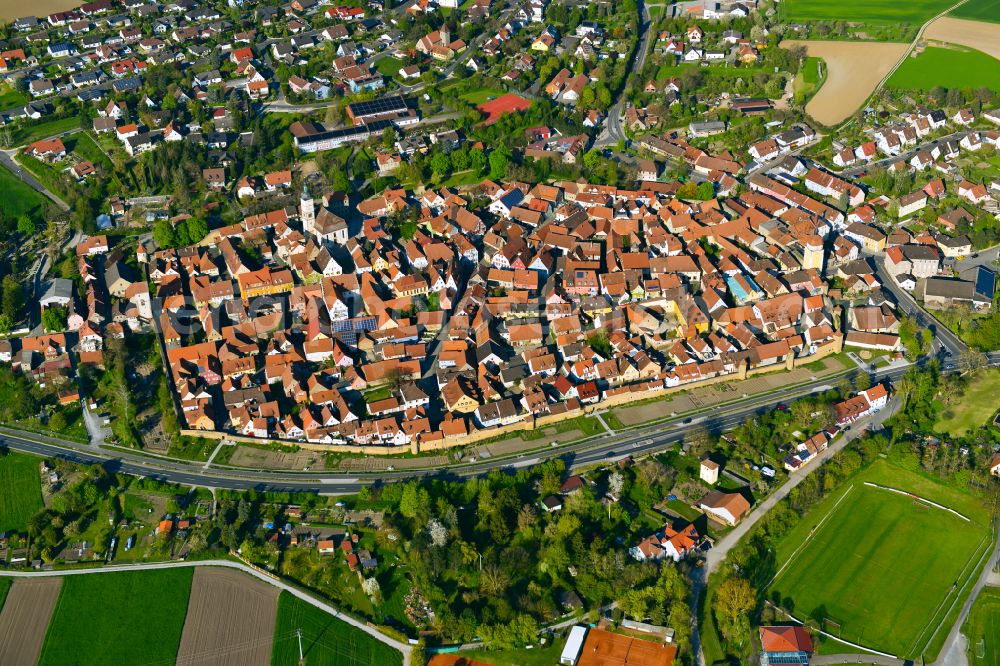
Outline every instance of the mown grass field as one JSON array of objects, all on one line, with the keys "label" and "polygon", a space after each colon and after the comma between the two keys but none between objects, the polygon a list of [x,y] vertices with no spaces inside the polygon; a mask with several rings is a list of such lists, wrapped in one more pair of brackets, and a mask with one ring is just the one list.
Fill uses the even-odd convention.
[{"label": "mown grass field", "polygon": [[994,22],[1000,23],[1000,0],[968,0],[967,2],[948,14],[950,16],[961,19]]},{"label": "mown grass field", "polygon": [[908,57],[887,82],[888,87],[900,89],[929,90],[937,86],[949,88],[971,89],[985,87],[1000,91],[1000,61],[982,52],[964,47],[927,47],[923,52],[915,57]]},{"label": "mown grass field", "polygon": [[188,604],[193,568],[179,568],[163,570],[105,573],[88,575],[66,576],[48,630],[39,663],[43,666],[81,665],[175,663]]},{"label": "mown grass field", "polygon": [[[917,657],[929,642],[928,658],[940,641],[933,634],[945,616],[961,585],[977,572],[978,557],[990,547],[987,513],[977,499],[915,473],[879,460],[821,502],[782,539],[775,551],[781,568],[767,596],[779,595],[785,609],[801,619],[812,618],[837,636],[904,657]],[[967,522],[954,515],[902,495],[863,485],[866,480],[907,491],[962,512],[974,522]],[[945,540],[933,537],[947,533]]]},{"label": "mown grass field", "polygon": [[969,663],[973,666],[1000,666],[1000,589],[987,587],[980,592],[962,629],[962,633],[969,639]]},{"label": "mown grass field", "polygon": [[995,396],[1000,395],[1000,369],[982,369],[971,381],[959,400],[950,407],[935,424],[935,430],[941,433],[956,435],[961,435],[973,429],[981,427],[996,413],[999,406]]},{"label": "mown grass field", "polygon": [[5,577],[0,577],[0,609],[2,609],[4,601],[9,591],[12,584],[12,579]]},{"label": "mown grass field", "polygon": [[26,530],[28,519],[43,507],[39,471],[39,459],[31,456],[15,453],[9,453],[0,458],[0,533],[12,530],[20,532]]},{"label": "mown grass field", "polygon": [[783,4],[783,18],[790,21],[813,21],[818,20],[889,24],[898,23],[921,24],[955,3],[951,0],[911,0],[907,2],[896,0],[841,0],[837,3],[826,0],[787,0]]},{"label": "mown grass field", "polygon": [[5,168],[0,167],[0,210],[4,215],[15,218],[23,214],[31,214],[37,212],[45,203],[47,199],[26,184]]},{"label": "mown grass field", "polygon": [[803,63],[794,81],[794,93],[798,102],[802,103],[810,97],[822,84],[825,79],[825,69],[821,72],[821,67],[825,67],[823,59],[818,57],[807,57]]},{"label": "mown grass field", "polygon": [[392,648],[323,611],[293,596],[287,592],[281,592],[278,603],[278,612],[273,643],[272,666],[296,666],[299,662],[297,629],[302,629],[302,648],[307,666],[353,666],[357,664],[374,664],[389,666],[402,665],[402,654]]}]

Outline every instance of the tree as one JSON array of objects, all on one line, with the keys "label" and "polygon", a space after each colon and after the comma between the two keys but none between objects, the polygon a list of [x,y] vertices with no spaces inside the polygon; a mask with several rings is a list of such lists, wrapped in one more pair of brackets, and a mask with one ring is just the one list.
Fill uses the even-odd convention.
[{"label": "tree", "polygon": [[0,304],[0,313],[8,316],[12,321],[16,321],[17,317],[23,306],[24,302],[24,295],[22,286],[14,276],[9,274],[4,277],[0,289],[2,292],[2,304]]},{"label": "tree", "polygon": [[362,588],[365,593],[372,601],[376,606],[381,600],[381,592],[380,585],[377,579],[373,577],[369,578],[365,578],[362,583]]},{"label": "tree", "polygon": [[431,160],[431,170],[437,175],[444,175],[448,173],[451,167],[451,161],[448,155],[439,152],[434,154]]},{"label": "tree", "polygon": [[504,177],[510,160],[508,151],[501,148],[497,148],[491,152],[489,156],[490,176],[491,180],[497,180]]},{"label": "tree", "polygon": [[10,316],[4,313],[0,313],[0,334],[9,334],[13,326],[13,322]]},{"label": "tree", "polygon": [[608,491],[615,497],[620,497],[624,489],[625,478],[620,472],[616,471],[608,477]]},{"label": "tree", "polygon": [[441,521],[435,518],[428,523],[427,530],[431,538],[431,542],[438,547],[442,547],[447,544],[448,534],[448,530],[441,522]]},{"label": "tree", "polygon": [[175,230],[168,220],[162,220],[154,226],[153,233],[154,240],[160,248],[169,248],[174,246],[175,242]]},{"label": "tree", "polygon": [[715,612],[733,622],[740,618],[748,615],[756,606],[756,591],[745,579],[733,576],[722,583],[715,594],[714,605]]},{"label": "tree", "polygon": [[48,332],[62,331],[66,329],[68,317],[68,313],[66,307],[56,306],[48,306],[42,312],[42,323],[44,328]]},{"label": "tree", "polygon": [[50,418],[48,423],[49,429],[55,432],[61,432],[66,428],[67,424],[65,416],[62,413],[57,411]]},{"label": "tree", "polygon": [[36,230],[35,222],[27,215],[21,215],[18,219],[17,226],[18,232],[26,236],[34,234]]}]

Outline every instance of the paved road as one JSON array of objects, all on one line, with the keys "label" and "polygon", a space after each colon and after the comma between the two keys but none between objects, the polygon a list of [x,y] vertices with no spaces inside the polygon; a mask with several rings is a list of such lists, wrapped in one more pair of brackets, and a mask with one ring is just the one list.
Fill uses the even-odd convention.
[{"label": "paved road", "polygon": [[732,548],[736,547],[744,536],[799,484],[866,429],[879,429],[885,420],[896,413],[899,406],[899,399],[890,400],[886,408],[869,417],[851,425],[844,435],[817,456],[817,458],[802,470],[791,475],[788,481],[753,509],[744,520],[715,544],[707,553],[704,566],[692,572],[693,581],[691,599],[693,624],[692,645],[698,656],[698,666],[705,666],[706,662],[702,648],[699,629],[697,622],[699,602],[709,577],[725,560]]},{"label": "paved road", "polygon": [[[326,494],[353,494],[361,487],[381,483],[436,476],[467,478],[485,474],[494,469],[529,467],[545,459],[562,456],[572,468],[659,451],[681,441],[689,429],[706,427],[719,431],[730,429],[756,415],[774,408],[777,404],[827,389],[842,376],[853,376],[859,370],[853,369],[835,376],[817,379],[796,389],[738,400],[702,415],[685,418],[681,415],[668,421],[609,436],[604,433],[579,442],[509,458],[481,459],[473,463],[460,463],[437,468],[354,474],[260,470],[204,469],[200,464],[116,450],[96,449],[86,444],[24,433],[0,427],[0,441],[11,448],[44,456],[53,456],[84,464],[107,464],[116,471],[199,487],[267,490],[279,492],[311,491]],[[897,381],[905,372],[905,367],[876,372],[877,381]]]},{"label": "paved road", "polygon": [[[961,634],[961,629],[967,618],[973,604],[981,591],[994,577],[993,571],[1000,560],[1000,539],[997,539],[994,549],[988,558],[978,579],[975,583],[945,641],[938,659],[932,666],[960,666],[958,662],[965,659],[965,643],[964,638]],[[994,528],[1000,527],[1000,521]]]},{"label": "paved road", "polygon": [[642,0],[638,0],[638,6],[640,19],[639,26],[640,33],[635,53],[627,71],[623,74],[622,87],[618,94],[618,99],[608,112],[604,128],[595,141],[593,146],[598,147],[611,145],[627,138],[622,127],[622,117],[625,110],[625,102],[624,89],[632,72],[642,69],[649,50],[649,41],[651,20],[648,8]]},{"label": "paved road", "polygon": [[950,140],[959,141],[968,134],[968,130],[960,130],[920,144],[898,155],[890,156],[837,171],[824,167],[844,178],[857,178],[877,167],[887,168],[892,164],[900,160],[908,161],[920,151],[929,150],[935,146]]},{"label": "paved road", "polygon": [[115,565],[109,565],[98,568],[43,571],[14,571],[0,570],[0,576],[19,578],[61,577],[72,575],[84,575],[103,574],[124,571],[168,569],[174,568],[206,566],[236,569],[290,593],[300,599],[330,614],[401,652],[404,658],[404,666],[409,665],[411,646],[383,634],[373,627],[345,613],[303,589],[285,582],[239,562],[224,560],[167,562]]},{"label": "paved road", "polygon": [[[892,68],[886,74],[881,80],[865,101],[872,99],[883,88],[886,83],[909,56],[912,51],[920,41],[925,30],[933,22],[951,12],[969,0],[960,0],[959,2],[947,8],[924,23],[919,29],[914,39]],[[839,129],[847,126],[854,122],[854,116],[852,116],[842,123]]]},{"label": "paved road", "polygon": [[46,188],[33,177],[30,172],[22,167],[13,160],[12,155],[17,151],[9,150],[0,151],[0,165],[12,172],[20,180],[55,203],[62,211],[69,211],[69,206],[56,195]]},{"label": "paved road", "polygon": [[910,293],[898,286],[884,265],[884,257],[875,257],[876,272],[880,282],[894,297],[903,313],[914,319],[920,327],[932,330],[936,341],[948,351],[956,361],[962,352],[968,348],[966,344],[948,328],[940,323],[922,308],[918,304]]},{"label": "paved road", "polygon": [[[659,423],[626,431],[610,436],[604,433],[567,445],[521,454],[515,457],[480,459],[473,463],[463,462],[430,468],[345,474],[333,472],[302,472],[238,469],[204,469],[201,464],[117,450],[96,449],[87,444],[26,433],[0,427],[0,443],[12,449],[49,457],[56,457],[82,464],[103,464],[115,471],[197,487],[284,492],[308,491],[331,495],[356,493],[362,487],[384,483],[431,477],[456,479],[477,477],[498,469],[516,469],[530,467],[547,458],[562,457],[571,469],[660,451],[681,441],[689,430],[706,427],[719,432],[730,429],[785,402],[828,389],[842,377],[854,377],[860,370],[852,369],[836,375],[820,378],[782,392],[747,397],[691,417],[678,416]],[[871,374],[874,382],[896,382],[907,372],[907,366],[883,369]],[[987,356],[991,365],[1000,365],[1000,351]],[[954,371],[954,367],[946,367],[946,371]]]}]

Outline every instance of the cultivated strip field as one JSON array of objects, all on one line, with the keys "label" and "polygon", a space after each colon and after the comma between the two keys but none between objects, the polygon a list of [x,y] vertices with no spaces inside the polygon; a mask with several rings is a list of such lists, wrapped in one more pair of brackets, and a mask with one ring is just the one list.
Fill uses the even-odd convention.
[{"label": "cultivated strip field", "polygon": [[64,666],[68,664],[172,664],[177,654],[192,578],[191,568],[147,571],[104,572],[85,575],[70,575],[65,577],[46,637],[39,662],[43,666]]},{"label": "cultivated strip field", "polygon": [[1000,60],[1000,23],[992,23],[959,19],[946,16],[934,21],[924,32],[925,38],[958,44],[979,50]]},{"label": "cultivated strip field", "polygon": [[886,75],[905,53],[909,45],[897,43],[789,40],[782,43],[783,48],[798,44],[806,46],[809,57],[818,57],[825,60],[827,68],[826,81],[806,106],[806,112],[821,124],[831,126],[840,123],[857,111]]},{"label": "cultivated strip field", "polygon": [[52,578],[15,579],[0,613],[0,664],[33,664],[37,663],[52,613],[59,595],[62,578]]},{"label": "cultivated strip field", "polygon": [[231,666],[247,666],[268,665],[271,660],[273,636],[277,613],[278,588],[234,570],[202,567],[197,569],[193,577],[191,593],[177,660],[178,666],[208,665]]}]

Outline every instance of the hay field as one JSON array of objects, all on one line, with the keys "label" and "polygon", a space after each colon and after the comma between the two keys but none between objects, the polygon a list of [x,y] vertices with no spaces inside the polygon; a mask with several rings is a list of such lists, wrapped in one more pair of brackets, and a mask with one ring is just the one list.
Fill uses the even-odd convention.
[{"label": "hay field", "polygon": [[0,664],[32,664],[37,663],[53,611],[59,595],[62,579],[55,577],[29,579],[23,578],[15,580],[0,613]]},{"label": "hay field", "polygon": [[270,664],[279,590],[275,587],[237,571],[228,569],[199,567],[194,574],[188,608],[176,663],[180,666],[208,665],[217,666],[265,666]]},{"label": "hay field", "polygon": [[809,56],[821,58],[827,63],[827,74],[825,82],[806,105],[806,112],[822,125],[832,126],[844,121],[860,108],[882,80],[906,52],[908,45],[895,43],[794,40],[782,42],[784,48],[798,44],[805,45]]},{"label": "hay field", "polygon": [[936,40],[966,46],[980,51],[1000,60],[1000,23],[991,23],[980,21],[972,21],[945,16],[936,20],[925,30],[924,37],[931,40]]}]

